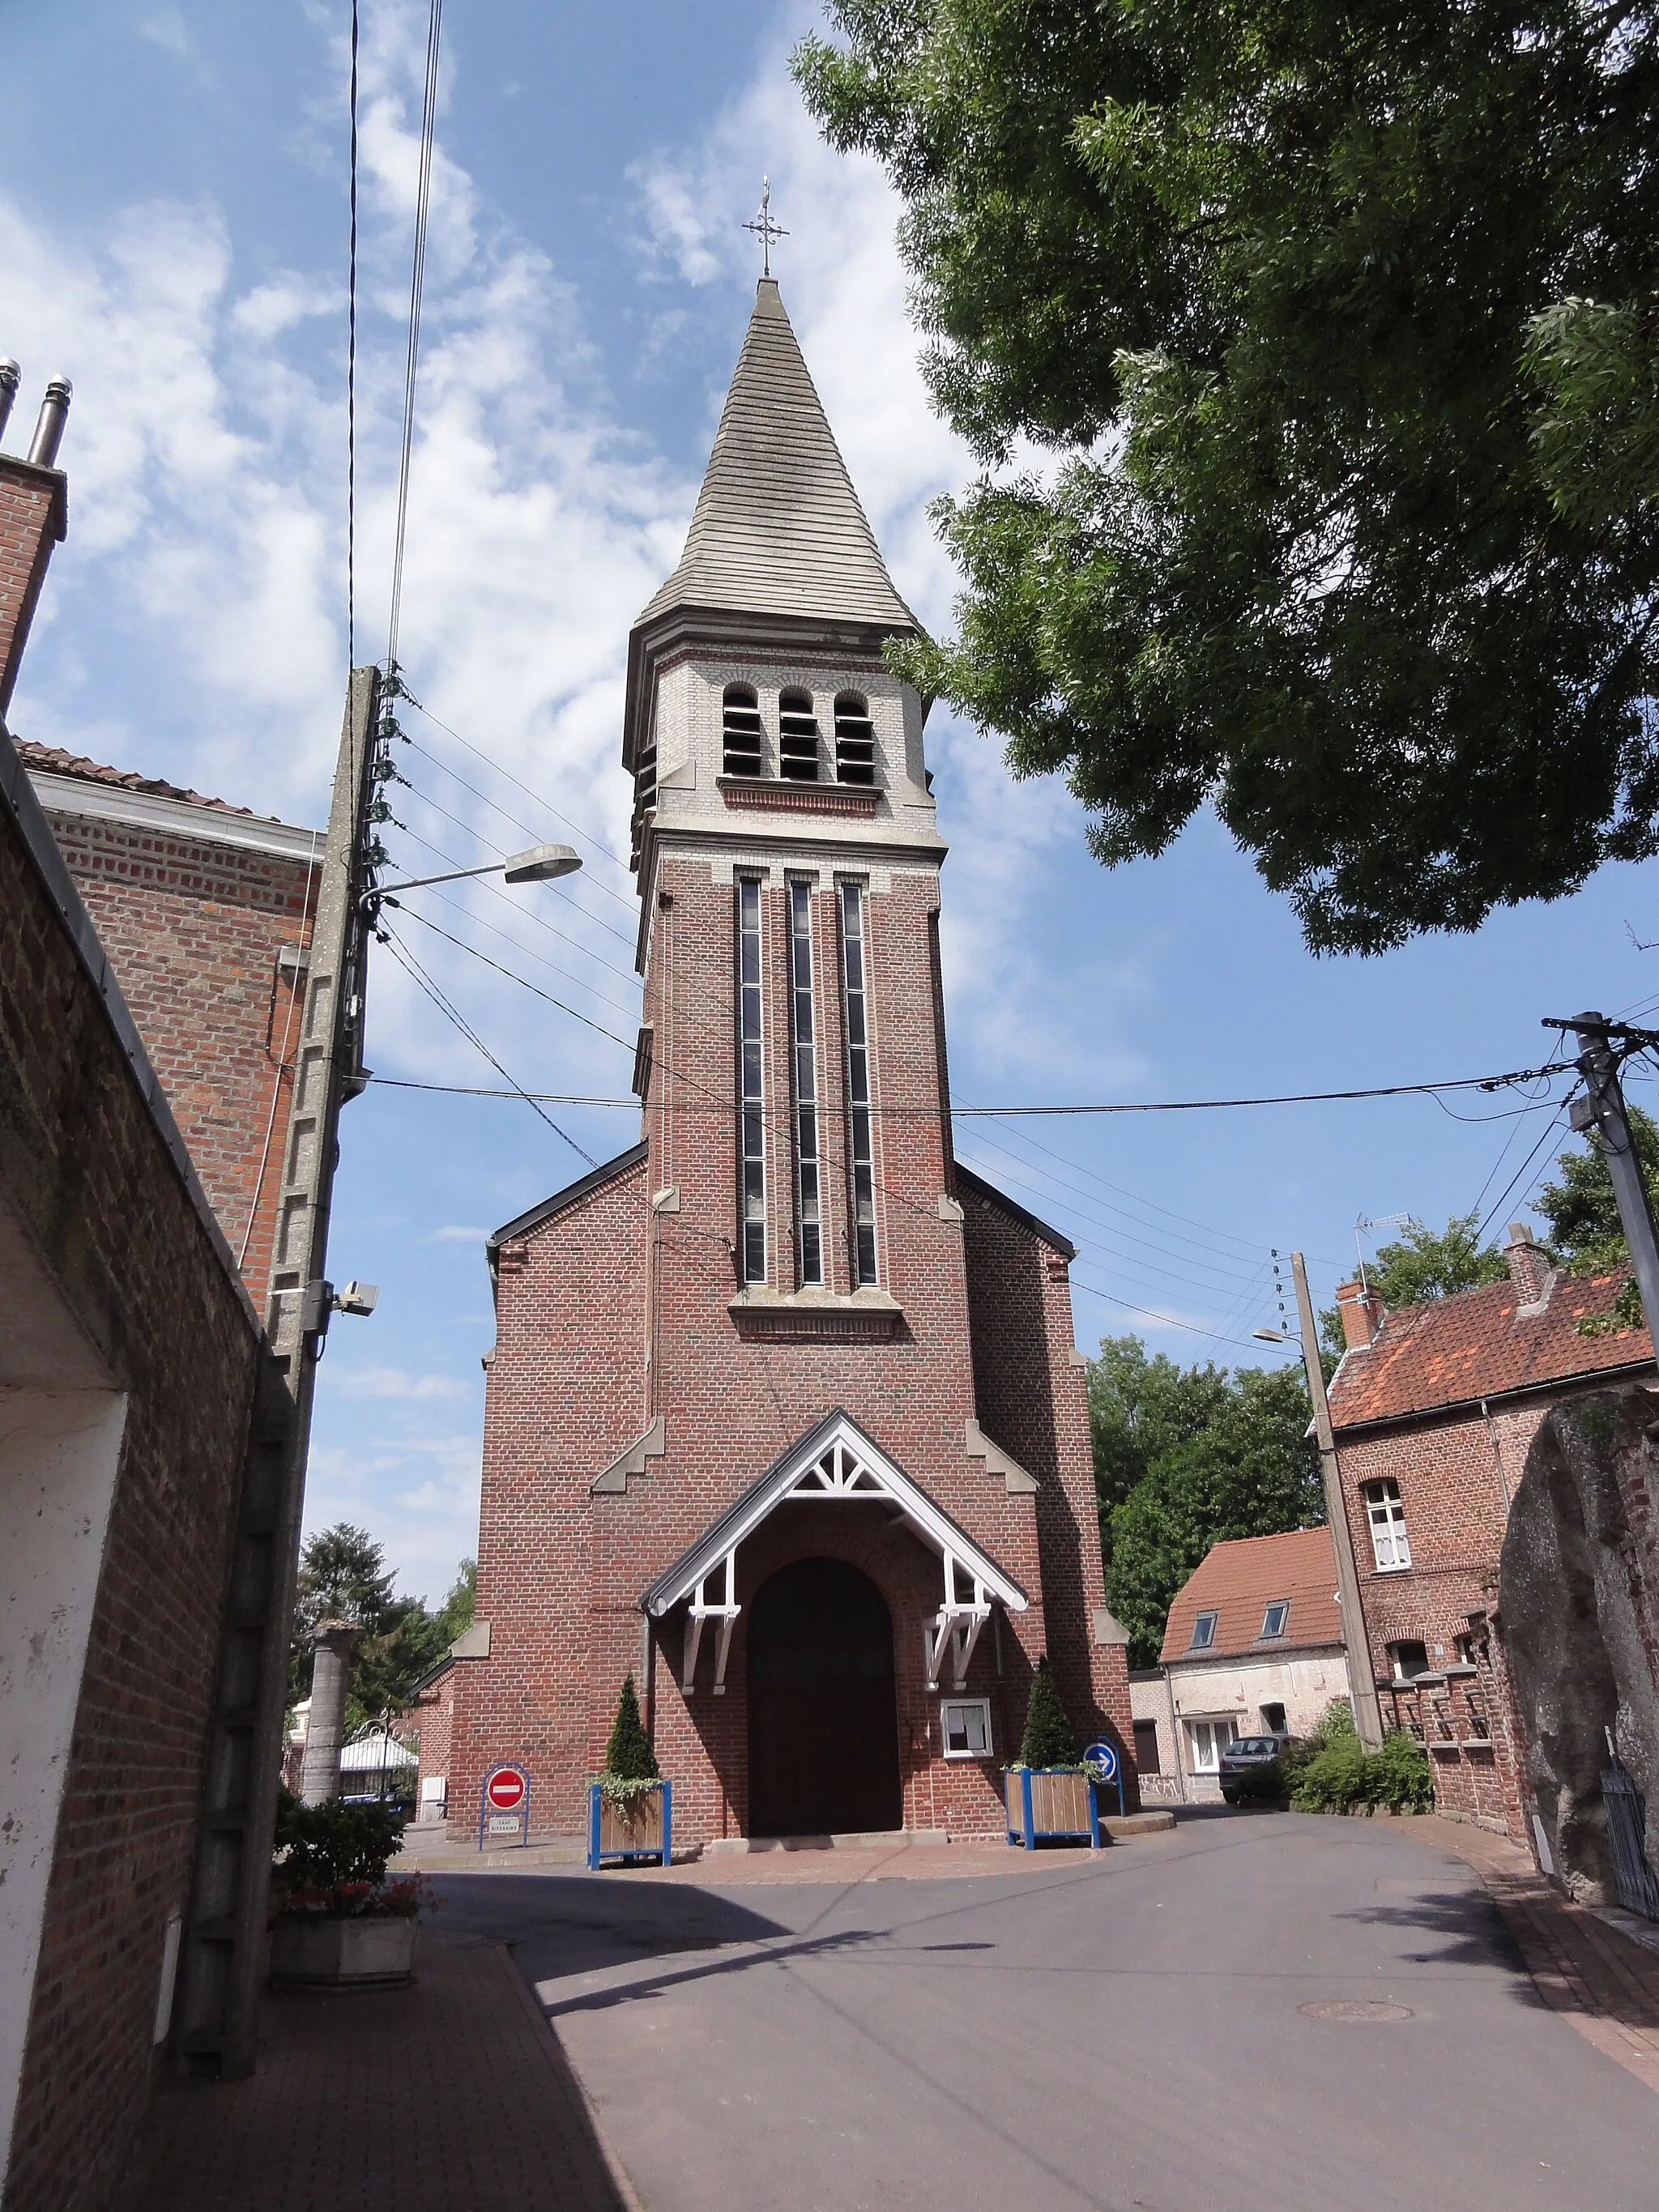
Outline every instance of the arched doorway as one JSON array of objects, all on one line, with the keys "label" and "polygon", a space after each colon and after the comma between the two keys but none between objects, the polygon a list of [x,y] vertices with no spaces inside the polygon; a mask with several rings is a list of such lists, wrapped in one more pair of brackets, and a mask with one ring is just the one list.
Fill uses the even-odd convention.
[{"label": "arched doorway", "polygon": [[902,1817],[890,1617],[882,1595],[866,1575],[841,1561],[815,1557],[794,1562],[769,1577],[751,1602],[747,1626],[750,1834],[782,1836],[899,1828]]}]

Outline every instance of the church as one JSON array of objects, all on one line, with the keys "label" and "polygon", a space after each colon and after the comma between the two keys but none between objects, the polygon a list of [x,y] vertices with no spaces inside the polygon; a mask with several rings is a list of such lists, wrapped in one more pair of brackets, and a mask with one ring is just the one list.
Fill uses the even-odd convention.
[{"label": "church", "polygon": [[499,1329],[488,1370],[476,1626],[457,1654],[447,1796],[453,1834],[477,1816],[483,1777],[501,1759],[525,1768],[536,1832],[577,1835],[629,1671],[673,1796],[676,1845],[867,1832],[1000,1832],[1002,1767],[1016,1758],[1034,1663],[1048,1655],[1079,1740],[1115,1739],[1134,1802],[1125,1638],[1104,1604],[1083,1356],[1073,1346],[1067,1240],[953,1158],[939,952],[942,841],[923,747],[927,702],[885,668],[883,643],[918,629],[890,578],[771,277],[762,280],[680,562],[636,621],[629,641],[622,760],[632,779],[643,1018],[635,1067],[642,1134],[629,1149],[499,1229],[488,1246]]}]

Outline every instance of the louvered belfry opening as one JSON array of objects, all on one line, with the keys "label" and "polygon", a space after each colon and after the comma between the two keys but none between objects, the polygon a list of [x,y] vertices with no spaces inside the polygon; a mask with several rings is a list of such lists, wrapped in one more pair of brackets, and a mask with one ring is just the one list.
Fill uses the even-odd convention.
[{"label": "louvered belfry opening", "polygon": [[758,777],[762,770],[762,726],[756,690],[750,686],[735,684],[726,686],[723,700],[723,773],[728,775]]},{"label": "louvered belfry opening", "polygon": [[631,863],[637,867],[642,846],[646,818],[656,805],[657,753],[653,741],[639,753],[635,778],[635,796],[631,823]]},{"label": "louvered belfry opening", "polygon": [[817,781],[819,768],[818,728],[811,695],[801,690],[787,690],[780,696],[780,770],[783,779],[797,781]]},{"label": "louvered belfry opening", "polygon": [[834,717],[836,749],[836,780],[842,784],[872,786],[875,781],[873,726],[865,699],[854,693],[842,693],[836,699]]}]

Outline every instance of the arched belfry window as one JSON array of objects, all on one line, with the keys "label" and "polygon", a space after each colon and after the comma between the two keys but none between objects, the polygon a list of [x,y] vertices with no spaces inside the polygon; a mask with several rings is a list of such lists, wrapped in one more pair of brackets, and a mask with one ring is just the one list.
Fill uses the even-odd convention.
[{"label": "arched belfry window", "polygon": [[835,702],[835,724],[836,780],[842,784],[872,786],[875,781],[873,727],[866,700],[854,692],[839,694]]},{"label": "arched belfry window", "polygon": [[762,726],[756,690],[750,685],[733,684],[726,685],[723,696],[723,773],[727,775],[758,777],[762,768]]},{"label": "arched belfry window", "polygon": [[819,768],[818,730],[811,695],[802,690],[787,690],[780,695],[780,773],[785,780],[811,781],[818,780]]}]

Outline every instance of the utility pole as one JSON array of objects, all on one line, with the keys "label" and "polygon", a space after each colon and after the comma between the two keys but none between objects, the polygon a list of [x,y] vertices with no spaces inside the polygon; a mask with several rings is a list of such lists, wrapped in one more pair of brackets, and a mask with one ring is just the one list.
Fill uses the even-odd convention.
[{"label": "utility pole", "polygon": [[222,1663],[211,1733],[202,1838],[189,1909],[173,2033],[175,2059],[185,2070],[216,2079],[237,2079],[252,2072],[289,1676],[289,1653],[317,1360],[335,1300],[324,1274],[340,1108],[365,1087],[362,1049],[366,937],[363,896],[377,854],[372,836],[380,736],[381,677],[372,665],[351,672],[309,951],[304,959],[303,1013],[281,1180],[275,1259],[228,1597]]},{"label": "utility pole", "polygon": [[1363,1747],[1372,1753],[1382,1747],[1383,1730],[1350,1530],[1342,1492],[1340,1470],[1304,1256],[1299,1251],[1291,1254],[1306,1378],[1313,1410],[1328,1515],[1336,1558],[1342,1632],[1357,1729]]},{"label": "utility pole", "polygon": [[1562,1023],[1546,1021],[1545,1027],[1574,1030],[1581,1052],[1577,1064],[1589,1095],[1571,1106],[1569,1121],[1576,1133],[1594,1127],[1601,1137],[1650,1334],[1659,1344],[1659,1246],[1648,1189],[1634,1146],[1619,1073],[1620,1057],[1610,1042],[1612,1034],[1650,1042],[1653,1033],[1608,1023],[1599,1012],[1587,1012]]}]

